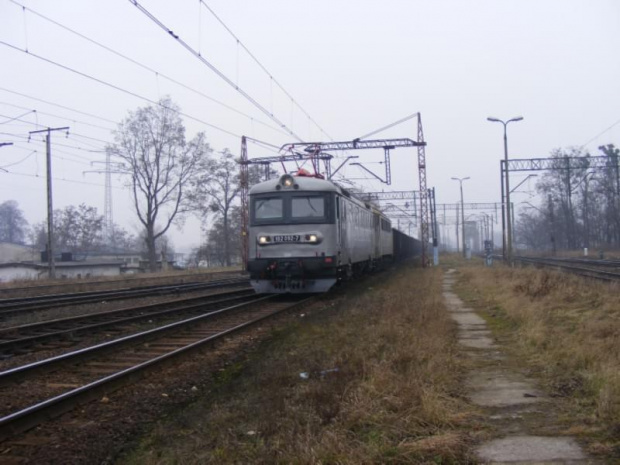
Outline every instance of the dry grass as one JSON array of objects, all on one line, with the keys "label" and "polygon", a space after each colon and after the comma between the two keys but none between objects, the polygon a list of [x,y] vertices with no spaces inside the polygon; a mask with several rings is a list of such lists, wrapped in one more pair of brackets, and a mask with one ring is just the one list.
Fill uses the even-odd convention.
[{"label": "dry grass", "polygon": [[510,269],[502,266],[494,268],[473,267],[463,268],[459,289],[478,308],[483,307],[490,323],[513,342],[512,347],[536,369],[547,383],[552,396],[566,398],[568,407],[567,418],[571,423],[582,422],[585,426],[584,434],[596,437],[620,453],[620,325],[620,301],[618,297],[619,286],[595,282],[553,271],[526,269]]},{"label": "dry grass", "polygon": [[[469,463],[471,409],[461,396],[460,377],[463,371],[457,352],[454,326],[445,309],[441,296],[441,270],[403,270],[387,282],[350,290],[349,295],[355,295],[301,320],[300,324],[273,338],[243,367],[234,367],[221,374],[219,387],[211,397],[191,406],[173,418],[159,424],[125,462],[130,464],[208,463]],[[309,379],[302,379],[299,373],[309,373]]]}]

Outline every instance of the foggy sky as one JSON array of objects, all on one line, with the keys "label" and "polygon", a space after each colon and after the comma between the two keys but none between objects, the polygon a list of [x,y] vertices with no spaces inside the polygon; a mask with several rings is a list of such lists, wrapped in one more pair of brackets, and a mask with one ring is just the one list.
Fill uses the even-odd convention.
[{"label": "foggy sky", "polygon": [[[503,156],[502,125],[486,122],[487,115],[505,119],[522,114],[524,121],[509,125],[510,158],[546,157],[554,148],[584,145],[595,156],[598,144],[620,144],[620,123],[596,139],[597,135],[620,120],[620,3],[614,0],[500,1],[412,1],[316,0],[311,2],[210,0],[206,2],[325,132],[315,125],[278,88],[205,8],[195,1],[145,0],[141,4],[305,140],[350,140],[418,111],[422,114],[427,150],[428,186],[437,188],[437,203],[458,201],[458,184],[449,178],[471,176],[464,185],[466,202],[499,202],[499,159]],[[7,0],[0,0],[0,40],[155,101],[168,94],[189,115],[238,135],[248,135],[277,145],[295,141],[126,0],[100,2],[69,0],[54,2],[23,0],[22,4],[159,72],[147,71],[95,46]],[[0,148],[0,180],[0,202],[16,199],[31,224],[45,219],[45,149],[40,136],[27,142],[27,132],[48,126],[71,126],[70,135],[53,135],[54,208],[85,202],[103,211],[103,174],[82,172],[101,169],[102,151],[118,121],[146,102],[0,44],[0,142],[14,142],[14,146]],[[392,152],[393,186],[383,186],[358,168],[348,167],[342,172],[370,190],[410,190],[418,188],[416,150],[404,149]],[[140,227],[121,179],[114,178],[114,220],[134,233]],[[226,148],[238,154],[240,138],[186,119],[187,139],[204,130],[214,151]],[[174,228],[169,232],[178,250],[186,251],[200,241],[199,222],[189,219],[181,230]],[[415,119],[376,136],[416,138]],[[368,167],[382,174],[382,153],[357,152]],[[164,74],[253,118],[248,118],[168,81]],[[96,115],[97,119],[27,98],[16,92]],[[273,155],[258,146],[249,145],[250,157]],[[8,120],[33,110],[22,118],[29,123]],[[512,201],[530,200],[526,194],[518,194]],[[510,183],[515,186],[523,176],[513,175]]]}]

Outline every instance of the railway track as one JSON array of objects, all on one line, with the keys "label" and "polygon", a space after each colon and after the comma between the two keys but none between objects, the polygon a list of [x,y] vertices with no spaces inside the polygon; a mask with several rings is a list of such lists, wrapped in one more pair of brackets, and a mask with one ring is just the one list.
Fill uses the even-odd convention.
[{"label": "railway track", "polygon": [[[620,272],[606,271],[599,267],[611,267],[613,268],[620,267],[620,262],[613,261],[578,259],[539,258],[527,257],[514,257],[513,260],[520,263],[544,267],[553,268],[581,276],[604,281],[611,282],[620,280]],[[594,268],[595,265],[599,268]]]},{"label": "railway track", "polygon": [[47,284],[40,284],[29,286],[14,287],[10,286],[4,287],[0,286],[0,297],[7,298],[29,294],[33,294],[42,295],[46,293],[55,293],[59,290],[63,293],[62,289],[69,289],[73,292],[78,292],[82,290],[90,290],[97,287],[113,287],[113,288],[130,286],[141,287],[141,282],[157,282],[170,281],[167,283],[162,283],[172,285],[199,281],[204,282],[206,278],[213,278],[222,279],[228,277],[237,277],[242,273],[239,271],[219,271],[215,272],[195,273],[181,273],[177,274],[160,276],[144,275],[131,275],[122,279],[96,280],[74,280],[67,282],[59,282]]},{"label": "railway track", "polygon": [[79,335],[91,333],[95,333],[113,328],[115,332],[119,332],[138,323],[158,321],[164,319],[177,318],[190,314],[200,313],[214,306],[219,306],[248,299],[254,297],[254,292],[250,287],[237,290],[228,291],[153,304],[118,309],[109,311],[52,320],[0,329],[0,359],[5,359],[28,352],[55,349],[59,347],[59,342],[63,348],[68,340],[73,345],[80,341]]},{"label": "railway track", "polygon": [[104,291],[93,291],[63,294],[57,294],[29,297],[0,299],[0,318],[5,318],[26,311],[33,311],[46,310],[52,308],[71,306],[104,301],[122,300],[135,298],[176,294],[187,292],[195,292],[225,286],[243,285],[249,283],[246,277],[235,277],[215,281],[169,285],[119,289]]},{"label": "railway track", "polygon": [[[160,327],[8,370],[0,373],[0,393],[3,397],[0,422],[0,442],[72,409],[81,404],[97,399],[142,376],[145,371],[169,362],[181,355],[256,324],[277,314],[307,303],[314,298],[272,296],[260,297]],[[28,386],[27,393],[20,395],[20,386]]]}]

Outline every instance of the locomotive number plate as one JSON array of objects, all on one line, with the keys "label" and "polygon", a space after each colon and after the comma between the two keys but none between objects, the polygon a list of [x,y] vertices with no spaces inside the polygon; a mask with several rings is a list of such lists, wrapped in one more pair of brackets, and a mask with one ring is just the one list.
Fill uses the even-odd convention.
[{"label": "locomotive number plate", "polygon": [[276,242],[300,242],[301,238],[301,235],[276,235],[274,236],[273,237],[273,241]]}]

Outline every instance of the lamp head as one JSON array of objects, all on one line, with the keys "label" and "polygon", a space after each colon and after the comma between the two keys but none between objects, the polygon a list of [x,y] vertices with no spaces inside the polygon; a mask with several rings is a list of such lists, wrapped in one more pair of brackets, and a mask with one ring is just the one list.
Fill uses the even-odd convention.
[{"label": "lamp head", "polygon": [[493,117],[487,117],[487,120],[493,122],[500,122],[502,121],[497,118]]},{"label": "lamp head", "polygon": [[509,122],[516,122],[520,121],[524,119],[522,116],[517,116],[519,117],[515,117],[509,120]]}]

